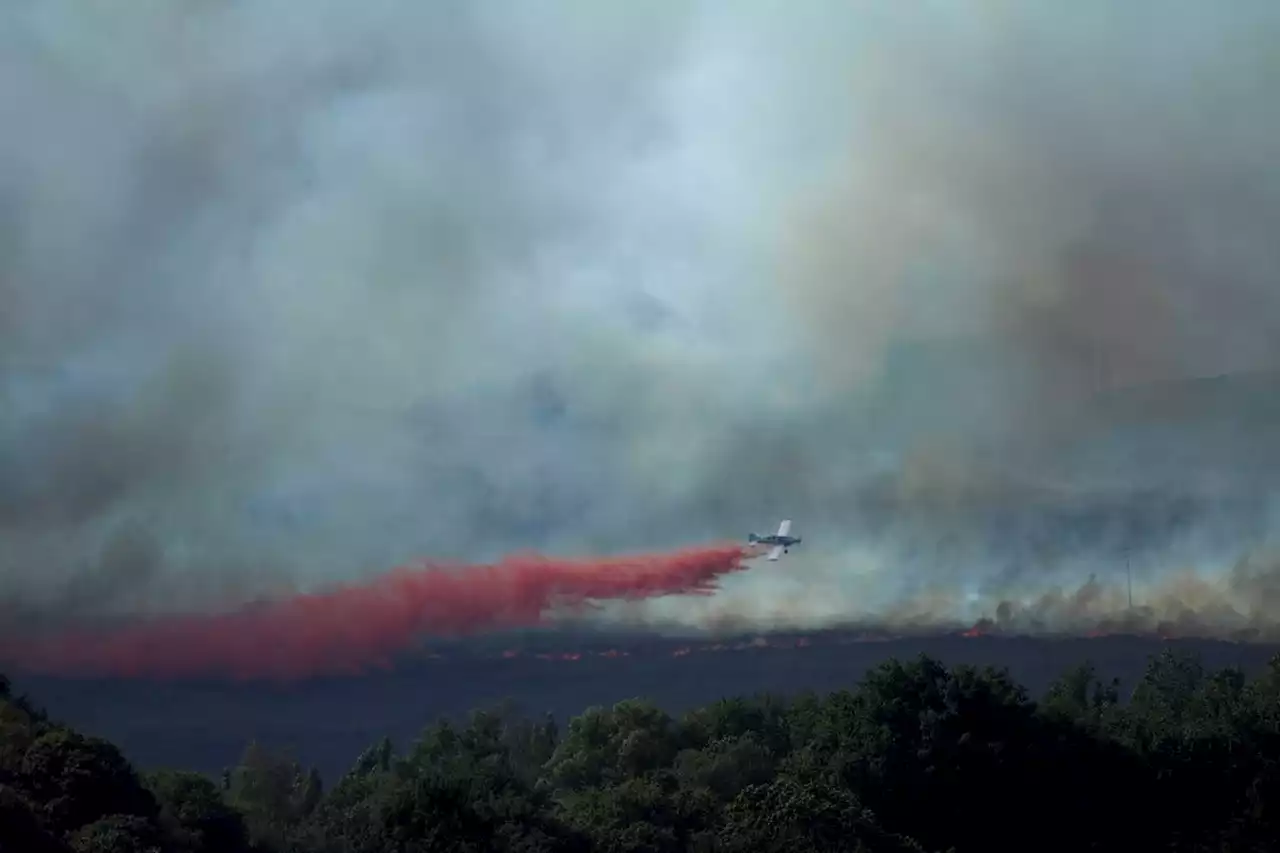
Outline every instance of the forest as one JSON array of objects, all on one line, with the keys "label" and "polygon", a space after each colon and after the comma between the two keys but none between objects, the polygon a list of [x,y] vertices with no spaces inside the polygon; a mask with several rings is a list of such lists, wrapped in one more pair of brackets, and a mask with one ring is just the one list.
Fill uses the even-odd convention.
[{"label": "forest", "polygon": [[728,698],[675,717],[640,699],[589,709],[567,722],[523,718],[506,706],[474,712],[466,721],[427,722],[418,739],[398,750],[388,739],[370,746],[341,778],[328,782],[292,757],[250,743],[237,764],[214,778],[179,769],[139,770],[111,743],[60,724],[0,677],[0,853],[424,853],[438,851],[665,853],[669,851],[867,851],[1012,851],[1275,850],[1280,836],[1280,654],[1254,679],[1235,669],[1210,670],[1193,654],[1168,649],[1152,659],[1135,685],[1102,680],[1088,661],[1063,674],[1036,700],[1003,669],[945,665],[930,657],[885,660],[849,689],[832,693]]}]

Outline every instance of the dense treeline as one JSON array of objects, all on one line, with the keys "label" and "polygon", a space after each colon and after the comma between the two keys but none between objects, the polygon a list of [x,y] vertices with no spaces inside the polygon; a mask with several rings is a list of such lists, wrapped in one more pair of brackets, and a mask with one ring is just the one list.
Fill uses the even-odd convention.
[{"label": "dense treeline", "polygon": [[215,779],[179,770],[139,774],[111,744],[58,725],[0,678],[0,851],[19,853],[161,851],[177,853],[416,853],[428,851],[788,851],[890,851],[1273,850],[1280,844],[1280,655],[1252,682],[1237,670],[1207,671],[1194,656],[1167,652],[1155,658],[1124,702],[1117,682],[1102,683],[1088,663],[1066,674],[1036,703],[1004,671],[946,666],[926,656],[906,664],[891,659],[872,671],[856,689],[820,696],[723,700],[675,719],[641,700],[588,710],[560,730],[553,720],[523,720],[504,710],[475,713],[466,725],[436,723],[402,754],[386,741],[370,747],[330,789],[299,763],[251,744],[239,764]]}]

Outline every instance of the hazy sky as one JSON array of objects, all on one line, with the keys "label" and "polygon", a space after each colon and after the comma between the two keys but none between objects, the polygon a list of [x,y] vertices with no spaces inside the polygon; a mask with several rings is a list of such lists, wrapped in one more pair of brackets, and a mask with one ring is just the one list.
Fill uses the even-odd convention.
[{"label": "hazy sky", "polygon": [[[1090,393],[1155,380],[1280,367],[1280,111],[1279,8],[1274,2],[721,2],[689,3],[308,1],[152,0],[87,5],[73,0],[12,0],[0,8],[0,563],[0,597],[63,608],[176,606],[366,574],[422,554],[480,560],[514,549],[657,549],[760,530],[791,514],[807,543],[786,567],[734,578],[733,608],[791,596],[797,608],[847,609],[871,588],[1085,575],[1101,544],[1127,537],[1182,560],[1233,560],[1269,533],[1274,441],[1159,413],[1144,434],[1090,430],[1068,417]],[[1070,510],[1028,511],[1047,489]],[[1187,462],[1189,447],[1241,449]]]}]

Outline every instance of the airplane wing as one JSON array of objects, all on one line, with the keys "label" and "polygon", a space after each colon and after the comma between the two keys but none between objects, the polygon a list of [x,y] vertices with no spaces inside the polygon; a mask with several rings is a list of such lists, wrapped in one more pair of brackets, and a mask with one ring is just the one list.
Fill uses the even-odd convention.
[{"label": "airplane wing", "polygon": [[788,536],[791,526],[791,520],[783,520],[780,524],[777,535],[780,536]]},{"label": "airplane wing", "polygon": [[783,546],[779,545],[774,547],[767,553],[766,559],[770,561],[777,561],[783,552]]}]

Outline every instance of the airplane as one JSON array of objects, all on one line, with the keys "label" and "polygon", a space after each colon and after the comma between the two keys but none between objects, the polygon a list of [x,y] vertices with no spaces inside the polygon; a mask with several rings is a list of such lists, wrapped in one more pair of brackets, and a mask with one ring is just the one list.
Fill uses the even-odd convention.
[{"label": "airplane", "polygon": [[777,534],[761,536],[751,532],[748,536],[748,542],[752,544],[769,545],[773,546],[766,556],[769,561],[776,561],[783,553],[788,553],[791,546],[801,544],[801,537],[793,537],[789,535],[791,519],[781,521]]}]

